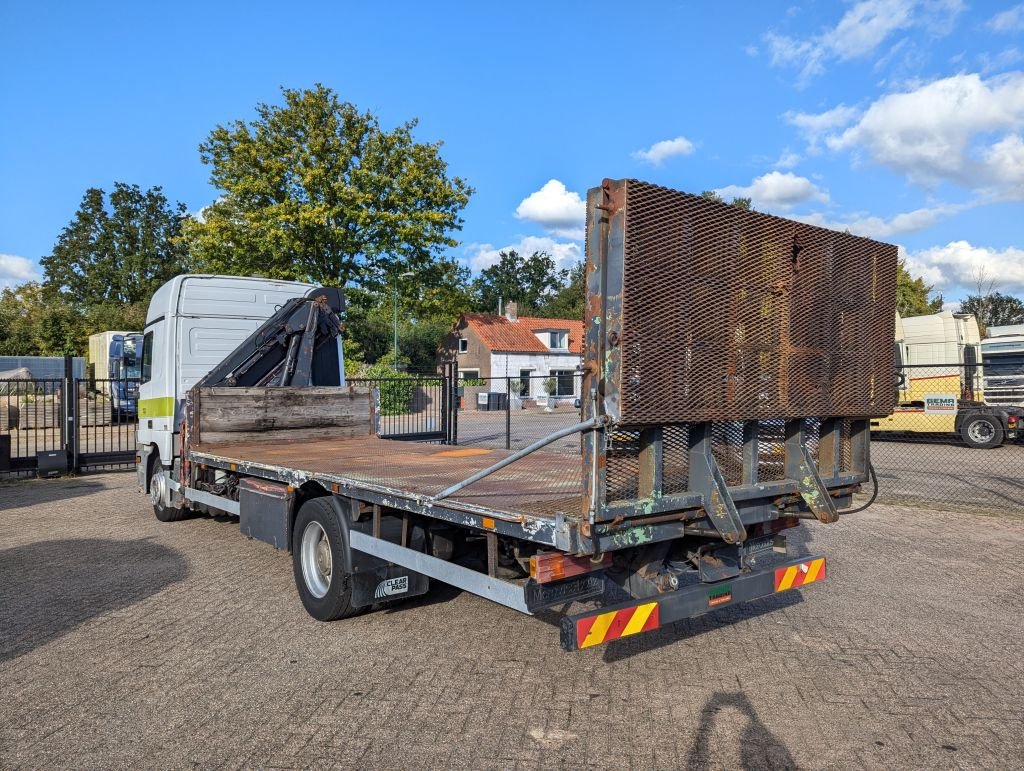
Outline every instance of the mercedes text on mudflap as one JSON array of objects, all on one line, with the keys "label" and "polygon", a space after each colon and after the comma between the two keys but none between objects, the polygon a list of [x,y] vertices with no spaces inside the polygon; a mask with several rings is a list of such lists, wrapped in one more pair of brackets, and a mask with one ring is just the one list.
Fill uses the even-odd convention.
[{"label": "mercedes text on mudflap", "polygon": [[[827,575],[825,556],[799,552],[785,534],[803,520],[833,525],[869,475],[869,420],[892,413],[896,247],[731,206],[633,180],[607,181],[587,193],[587,283],[582,406],[579,420],[518,452],[381,439],[377,434],[378,393],[371,387],[346,385],[343,374],[341,292],[302,284],[217,276],[181,276],[158,290],[145,327],[139,433],[139,479],[161,521],[180,520],[189,510],[236,516],[244,533],[291,554],[298,594],[310,615],[325,622],[427,592],[429,579],[451,584],[528,615],[547,608],[561,612],[561,644],[568,649],[583,648],[761,597],[822,581]],[[456,383],[442,375],[451,401]]]}]

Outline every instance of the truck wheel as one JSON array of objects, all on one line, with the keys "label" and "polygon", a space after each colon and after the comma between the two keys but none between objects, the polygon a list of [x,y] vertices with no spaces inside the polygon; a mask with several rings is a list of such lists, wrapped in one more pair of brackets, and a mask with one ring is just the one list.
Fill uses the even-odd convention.
[{"label": "truck wheel", "polygon": [[292,535],[292,550],[294,577],[302,604],[311,616],[320,621],[330,621],[354,615],[357,610],[351,605],[352,593],[350,577],[344,570],[343,554],[346,547],[341,526],[332,507],[327,498],[315,498],[304,502],[298,513]]},{"label": "truck wheel", "polygon": [[961,438],[970,447],[987,449],[1000,446],[1003,441],[1003,429],[995,417],[987,415],[974,415],[967,418],[962,425],[960,430]]},{"label": "truck wheel", "polygon": [[149,491],[155,515],[160,522],[174,522],[182,520],[188,514],[186,509],[167,505],[164,501],[170,498],[169,491],[169,475],[160,461],[158,456],[154,454],[152,460],[153,468],[150,478]]}]

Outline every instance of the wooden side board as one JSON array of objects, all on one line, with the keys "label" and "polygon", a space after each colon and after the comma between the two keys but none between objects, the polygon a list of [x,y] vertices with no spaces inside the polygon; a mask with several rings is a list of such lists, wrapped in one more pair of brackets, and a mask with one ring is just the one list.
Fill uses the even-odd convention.
[{"label": "wooden side board", "polygon": [[291,438],[338,436],[366,436],[376,433],[376,393],[371,387],[212,387],[196,389],[193,396],[198,425],[193,428],[193,441],[201,441],[206,444],[227,441],[274,441]]}]

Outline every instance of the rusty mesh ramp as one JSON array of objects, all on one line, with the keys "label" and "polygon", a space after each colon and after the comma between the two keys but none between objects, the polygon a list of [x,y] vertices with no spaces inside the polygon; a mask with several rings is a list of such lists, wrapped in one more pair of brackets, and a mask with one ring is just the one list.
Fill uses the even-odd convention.
[{"label": "rusty mesh ramp", "polygon": [[608,413],[622,425],[632,425],[768,418],[879,416],[891,413],[895,397],[892,374],[897,253],[895,246],[728,205],[636,180],[607,181],[591,193],[591,215],[588,221],[588,272],[599,272],[603,287],[605,330],[588,345],[588,355],[603,363]]}]

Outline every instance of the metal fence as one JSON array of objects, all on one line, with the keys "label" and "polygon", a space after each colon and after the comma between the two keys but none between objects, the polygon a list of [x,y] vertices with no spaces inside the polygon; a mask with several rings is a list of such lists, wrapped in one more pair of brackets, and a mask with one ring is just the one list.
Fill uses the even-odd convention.
[{"label": "metal fence", "polygon": [[0,380],[0,478],[105,468],[132,466],[136,452],[138,382],[130,379],[112,380],[75,377],[74,362],[68,359],[64,378],[28,378]]},{"label": "metal fence", "polygon": [[[904,367],[898,375],[898,410],[890,417],[872,421],[872,460],[878,476],[880,501],[952,509],[1024,512],[1024,418],[1024,401],[1005,403],[1002,394],[1023,384],[1006,380],[1016,375],[988,376],[980,366],[966,368],[961,364]],[[376,386],[381,392],[380,434],[386,438],[516,450],[580,421],[581,375],[565,373],[554,378],[542,376],[463,379],[447,367],[442,373],[353,381]],[[63,452],[70,470],[131,466],[134,462],[137,386],[133,381],[52,379],[0,380],[0,477],[35,474],[41,453]],[[558,440],[547,451],[580,453],[580,440],[578,436]],[[630,431],[622,430],[608,438],[621,450],[629,451]],[[761,421],[760,434],[770,436],[771,421]]]},{"label": "metal fence", "polygon": [[[979,366],[967,372],[961,364],[906,367],[897,375],[899,409],[889,418],[872,421],[872,460],[879,481],[879,500],[890,503],[928,506],[936,508],[1024,512],[1024,439],[1014,429],[1013,416],[1024,411],[1024,404],[986,404],[987,393],[994,381]],[[560,383],[547,377],[452,379],[451,417],[430,410],[445,406],[443,394],[433,402],[411,402],[407,415],[382,416],[382,434],[401,435],[400,425],[431,425],[431,420],[450,427],[444,441],[458,445],[515,450],[580,421],[581,378],[578,373]],[[773,421],[761,421],[762,456],[782,447],[781,441],[772,441]],[[580,437],[569,437],[549,446],[548,451],[580,453]],[[620,449],[629,450],[631,432],[623,429],[608,438]],[[740,423],[718,425],[727,435],[731,429],[741,437]],[[405,438],[428,438],[405,432]],[[997,382],[1006,389],[1005,377]]]}]

